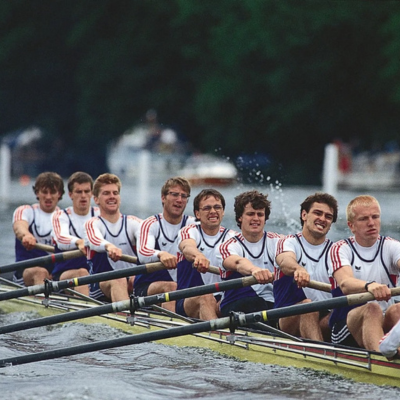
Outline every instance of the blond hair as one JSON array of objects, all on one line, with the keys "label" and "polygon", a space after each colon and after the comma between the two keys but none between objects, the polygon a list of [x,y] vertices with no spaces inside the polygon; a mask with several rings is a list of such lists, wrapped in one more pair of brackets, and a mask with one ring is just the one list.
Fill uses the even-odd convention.
[{"label": "blond hair", "polygon": [[370,195],[360,195],[351,200],[348,205],[346,209],[346,217],[348,222],[353,222],[355,215],[354,209],[358,206],[364,206],[368,207],[374,204],[378,205],[380,211],[380,206],[378,200],[374,197]]}]

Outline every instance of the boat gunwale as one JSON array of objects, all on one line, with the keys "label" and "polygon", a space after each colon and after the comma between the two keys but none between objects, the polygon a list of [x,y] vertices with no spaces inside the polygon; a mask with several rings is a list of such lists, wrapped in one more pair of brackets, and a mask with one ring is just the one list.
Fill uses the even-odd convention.
[{"label": "boat gunwale", "polygon": [[[355,380],[350,372],[362,371],[367,371],[371,373],[370,378],[388,378],[392,381],[397,378],[390,375],[384,375],[378,371],[374,371],[375,367],[389,368],[395,371],[400,369],[400,360],[389,361],[379,353],[365,350],[333,345],[329,343],[294,342],[286,338],[278,338],[273,334],[268,334],[263,331],[254,331],[247,329],[238,329],[233,333],[226,329],[211,331],[206,334],[193,334],[192,336],[225,344],[235,345],[245,350],[252,350],[257,351],[257,347],[269,348],[278,356],[284,353],[284,357],[295,360],[300,360],[294,356],[290,358],[290,354],[300,355],[307,359],[312,358],[324,361],[324,363],[319,363],[313,369],[321,370]],[[57,294],[50,296],[51,300],[48,305],[43,303],[44,296],[40,294],[33,296],[28,296],[5,301],[26,301],[35,306],[53,309],[57,312],[71,312],[67,310],[98,306],[97,304],[89,305],[87,300]],[[173,326],[180,326],[187,325],[188,321],[177,321],[169,315],[165,315],[158,323],[153,317],[161,313],[147,310],[139,310],[142,314],[135,313],[135,319],[134,326],[137,322],[139,327],[149,329],[153,326],[160,329],[167,329]],[[130,312],[121,312],[113,314],[106,314],[98,317],[109,318],[128,326],[132,325],[124,319]],[[350,374],[329,371],[329,365],[333,365],[348,365]],[[219,339],[213,336],[219,334]],[[228,354],[223,351],[219,354]],[[232,355],[240,360],[243,357],[237,357]],[[310,359],[314,366],[315,361]],[[236,340],[231,340],[233,335]],[[400,380],[396,386],[400,386]],[[256,335],[263,335],[263,337],[255,336]],[[116,329],[124,329],[121,327]]]}]

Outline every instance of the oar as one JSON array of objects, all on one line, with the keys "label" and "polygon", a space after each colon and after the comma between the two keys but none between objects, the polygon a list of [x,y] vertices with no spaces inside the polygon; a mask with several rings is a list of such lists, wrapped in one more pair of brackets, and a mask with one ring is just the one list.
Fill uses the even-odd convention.
[{"label": "oar", "polygon": [[38,243],[37,243],[34,245],[35,249],[42,250],[48,252],[53,253],[55,252],[55,248],[54,246]]},{"label": "oar", "polygon": [[[307,286],[314,289],[326,292],[331,293],[331,285],[327,283],[311,280]],[[209,266],[208,268],[208,272],[215,274],[220,275],[221,269],[218,267],[213,266]],[[255,280],[253,284],[257,283]]]},{"label": "oar", "polygon": [[6,265],[0,266],[0,274],[4,273],[11,272],[21,269],[29,268],[37,266],[43,266],[56,263],[54,262],[60,262],[79,257],[85,255],[79,250],[71,250],[73,251],[68,251],[60,253],[54,254],[21,261]]},{"label": "oar", "polygon": [[[79,257],[85,255],[78,249],[49,255],[21,261],[6,265],[0,266],[0,274],[4,273],[11,272],[21,269],[29,268],[37,266],[43,266],[60,262]],[[133,263],[137,263],[137,258],[132,256],[126,255],[122,255],[121,261],[125,261]],[[39,245],[41,246],[52,247],[47,245]]]},{"label": "oar", "polygon": [[139,297],[128,300],[116,302],[93,308],[40,318],[35,320],[25,321],[0,327],[0,334],[8,333],[28,329],[64,322],[110,313],[114,313],[129,310],[132,308],[136,309],[155,304],[167,302],[226,290],[234,289],[254,284],[254,278],[252,276],[211,284],[190,288],[144,297]]},{"label": "oar", "polygon": [[[246,314],[236,314],[232,317],[227,317],[208,321],[200,322],[180,327],[170,328],[163,330],[121,337],[120,338],[53,350],[8,358],[0,360],[0,367],[18,365],[80,354],[130,345],[182,336],[192,334],[229,328],[236,328],[259,322],[266,322],[271,319],[275,320],[280,318],[285,317],[351,305],[355,305],[364,303],[374,299],[374,296],[370,293],[365,293],[339,297],[327,300],[318,301],[270,310]],[[400,287],[392,290],[392,295],[400,295]]]},{"label": "oar", "polygon": [[[57,292],[61,290],[68,289],[78,286],[86,285],[98,282],[105,281],[142,274],[145,274],[165,269],[166,267],[160,262],[157,263],[145,264],[123,269],[116,270],[80,277],[59,281],[50,281],[45,284],[42,284],[26,287],[8,292],[0,293],[0,301],[13,299],[25,296],[34,295],[41,293],[50,292]],[[133,262],[133,263],[138,261],[135,257],[125,255],[122,257],[124,261]]]}]

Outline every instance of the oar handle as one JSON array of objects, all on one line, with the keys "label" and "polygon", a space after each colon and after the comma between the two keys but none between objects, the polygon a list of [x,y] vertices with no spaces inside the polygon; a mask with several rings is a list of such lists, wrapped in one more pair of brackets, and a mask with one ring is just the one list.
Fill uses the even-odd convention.
[{"label": "oar handle", "polygon": [[[308,287],[319,290],[331,293],[331,287],[329,284],[317,281],[315,281],[311,280],[308,285]],[[256,284],[257,282],[256,278],[252,276],[247,276],[243,278],[243,282],[244,282],[243,286],[250,286]]]},{"label": "oar handle", "polygon": [[[374,300],[375,299],[372,293],[368,292],[363,292],[365,293],[356,294],[352,294],[347,296],[348,301],[348,305],[353,305],[363,303]],[[400,295],[400,287],[390,288],[391,294],[391,296],[396,296]]]},{"label": "oar handle", "polygon": [[208,268],[208,272],[218,275],[220,275],[220,268],[215,266],[211,266],[211,264]]},{"label": "oar handle", "polygon": [[36,249],[48,252],[53,253],[55,252],[55,248],[54,246],[38,243],[37,243],[34,245],[35,249]]},{"label": "oar handle", "polygon": [[62,254],[62,261],[70,260],[71,259],[80,257],[85,255],[81,250],[77,249],[78,250],[72,250],[63,252],[57,254]]},{"label": "oar handle", "polygon": [[137,264],[138,260],[137,257],[132,256],[123,254],[122,255],[120,258],[121,261],[123,261],[131,263]]},{"label": "oar handle", "polygon": [[158,262],[154,263],[144,264],[145,268],[146,266],[147,273],[150,273],[166,269],[165,265],[161,262]]},{"label": "oar handle", "polygon": [[331,289],[332,289],[330,284],[322,282],[310,280],[309,284],[307,286],[311,288],[329,293],[331,293]]},{"label": "oar handle", "polygon": [[[146,269],[147,273],[150,273],[166,269],[165,265],[160,262],[156,262],[154,263],[143,264],[143,265]],[[123,254],[119,260],[127,262],[131,263],[136,264],[138,263],[138,258],[133,256]]]}]

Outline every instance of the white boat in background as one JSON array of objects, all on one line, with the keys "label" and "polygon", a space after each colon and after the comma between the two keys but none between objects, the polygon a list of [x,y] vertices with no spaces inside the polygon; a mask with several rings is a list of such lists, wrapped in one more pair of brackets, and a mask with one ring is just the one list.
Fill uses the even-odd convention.
[{"label": "white boat in background", "polygon": [[350,190],[371,190],[375,191],[384,190],[391,190],[400,188],[400,151],[396,150],[392,151],[372,153],[362,152],[354,155],[349,147],[340,143],[336,143],[327,145],[325,154],[324,167],[324,187],[333,187]]},{"label": "white boat in background", "polygon": [[182,176],[189,180],[192,186],[205,185],[219,186],[230,185],[237,182],[238,172],[234,164],[229,161],[230,160],[220,158],[212,155],[198,154],[187,158],[185,165],[182,169],[178,171],[178,175]]},{"label": "white boat in background", "polygon": [[225,159],[213,155],[199,154],[192,155],[190,145],[180,140],[174,130],[160,126],[155,119],[153,110],[149,110],[150,117],[146,114],[147,122],[127,131],[116,141],[109,146],[107,158],[109,171],[126,180],[147,181],[159,185],[171,176],[184,176],[194,185],[226,185],[236,182],[238,171],[233,163]]}]

